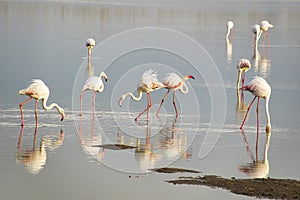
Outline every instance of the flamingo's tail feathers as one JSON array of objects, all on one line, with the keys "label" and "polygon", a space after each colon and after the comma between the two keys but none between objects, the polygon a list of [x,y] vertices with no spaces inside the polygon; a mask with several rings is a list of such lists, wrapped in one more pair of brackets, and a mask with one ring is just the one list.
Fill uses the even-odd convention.
[{"label": "flamingo's tail feathers", "polygon": [[23,90],[19,90],[18,93],[18,94],[23,95],[25,95],[25,89],[21,89]]}]

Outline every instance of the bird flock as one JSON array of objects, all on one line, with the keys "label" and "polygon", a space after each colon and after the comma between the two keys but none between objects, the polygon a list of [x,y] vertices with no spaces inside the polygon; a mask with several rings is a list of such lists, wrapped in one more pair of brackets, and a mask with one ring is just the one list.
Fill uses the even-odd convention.
[{"label": "bird flock", "polygon": [[[140,113],[137,116],[134,120],[136,121],[147,111],[147,123],[149,118],[149,110],[152,105],[152,101],[150,95],[151,92],[164,88],[167,90],[162,99],[156,114],[158,117],[161,108],[166,98],[171,91],[173,92],[173,100],[172,102],[174,107],[176,119],[178,118],[178,111],[176,105],[176,91],[178,90],[184,94],[188,94],[188,88],[185,82],[190,79],[195,79],[194,75],[188,75],[181,77],[173,72],[166,74],[162,81],[158,81],[158,72],[152,69],[149,69],[143,73],[140,80],[137,85],[137,96],[130,92],[128,92],[120,96],[118,103],[121,106],[126,97],[130,96],[132,100],[137,101],[141,100],[144,92],[147,96],[147,107]],[[238,73],[237,84],[237,94],[241,91],[248,91],[255,96],[249,105],[240,128],[242,130],[246,120],[250,109],[255,100],[257,99],[257,104],[256,108],[257,114],[257,128],[259,124],[258,114],[260,97],[265,99],[266,116],[267,120],[266,131],[270,131],[271,127],[269,110],[268,108],[271,92],[271,88],[264,78],[257,76],[252,79],[249,83],[245,85],[245,73],[251,68],[251,64],[249,60],[245,58],[241,58],[237,66]],[[22,107],[28,102],[33,99],[35,99],[35,104],[34,111],[35,115],[36,127],[38,126],[38,114],[37,109],[39,100],[41,100],[43,109],[48,110],[55,108],[61,116],[61,122],[65,117],[65,112],[58,104],[54,103],[47,105],[47,101],[50,95],[50,91],[46,84],[41,79],[33,79],[28,87],[19,91],[19,95],[26,95],[30,97],[19,104],[21,117],[21,126],[24,126],[24,117]],[[94,76],[90,74],[82,88],[80,95],[80,116],[82,116],[82,101],[84,93],[88,90],[93,91],[93,98],[92,102],[93,110],[94,112],[96,95],[97,92],[101,93],[104,89],[104,84],[102,80],[103,78],[107,83],[108,77],[105,72],[101,72],[99,76]],[[268,39],[268,29],[274,26],[264,19],[260,25],[256,24],[252,26],[252,32],[255,34],[254,39],[254,46],[257,47],[260,38],[263,32],[264,34],[264,39]],[[92,38],[88,38],[86,42],[86,46],[88,50],[88,70],[92,71],[92,66],[91,62],[92,58],[92,50],[95,46],[95,40]],[[228,42],[232,35],[232,30],[235,24],[231,21],[227,21],[227,28],[226,39]],[[238,99],[238,105],[239,103],[239,98]],[[240,87],[241,80],[242,82]]]}]

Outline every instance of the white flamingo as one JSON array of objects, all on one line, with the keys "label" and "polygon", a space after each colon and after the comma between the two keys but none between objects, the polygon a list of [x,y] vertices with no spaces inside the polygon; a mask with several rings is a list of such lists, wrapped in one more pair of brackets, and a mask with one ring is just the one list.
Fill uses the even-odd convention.
[{"label": "white flamingo", "polygon": [[143,74],[140,81],[139,82],[137,88],[138,96],[136,97],[130,92],[126,93],[120,97],[118,103],[121,107],[122,103],[127,96],[131,96],[131,97],[134,101],[138,101],[141,100],[143,92],[144,94],[144,91],[147,95],[148,105],[147,103],[147,108],[138,115],[135,119],[136,122],[140,116],[145,112],[147,111],[147,120],[149,119],[148,112],[152,105],[151,97],[150,96],[150,92],[157,90],[163,87],[166,87],[162,83],[158,81],[157,76],[157,72],[151,69],[150,69],[143,73]]},{"label": "white flamingo", "polygon": [[186,80],[191,79],[196,79],[191,75],[185,76],[182,78],[177,75],[178,74],[172,73],[168,73],[163,80],[163,83],[168,90],[162,99],[160,106],[156,114],[158,116],[159,113],[163,103],[164,103],[165,98],[166,98],[170,91],[173,91],[173,104],[176,114],[176,119],[178,116],[178,112],[175,99],[176,99],[176,93],[175,95],[176,90],[179,90],[181,93],[186,94],[188,93],[188,88],[186,84],[185,83]]},{"label": "white flamingo", "polygon": [[35,110],[34,110],[36,122],[36,126],[38,126],[38,115],[37,110],[38,102],[41,98],[42,102],[42,105],[43,109],[47,110],[51,110],[52,108],[56,108],[59,113],[60,115],[61,113],[61,121],[64,119],[65,115],[64,111],[58,104],[54,103],[53,103],[48,106],[47,105],[47,101],[49,97],[50,93],[50,91],[49,89],[43,81],[39,79],[33,79],[31,83],[27,88],[21,90],[20,89],[18,93],[21,95],[25,95],[29,96],[29,98],[19,104],[20,108],[21,116],[22,121],[21,126],[24,126],[24,118],[22,108],[24,104],[25,104],[33,98],[35,99]]},{"label": "white flamingo", "polygon": [[245,90],[250,92],[255,96],[249,105],[243,121],[240,127],[240,129],[242,129],[246,120],[248,113],[255,99],[258,98],[257,103],[256,111],[257,113],[257,130],[259,127],[259,120],[258,116],[259,106],[259,102],[260,98],[264,98],[265,100],[265,106],[267,121],[266,131],[269,132],[270,132],[271,128],[270,117],[268,105],[269,105],[269,101],[271,94],[271,88],[269,84],[261,77],[254,77],[253,80],[246,85],[240,88],[241,90]]},{"label": "white flamingo", "polygon": [[82,97],[85,91],[90,90],[94,92],[93,100],[92,102],[93,108],[94,110],[94,106],[96,95],[97,92],[101,93],[104,89],[104,85],[102,79],[103,77],[106,82],[107,82],[107,74],[106,76],[105,72],[101,72],[99,76],[100,77],[96,76],[89,77],[82,89],[82,91],[80,95],[80,117],[82,114]]},{"label": "white flamingo", "polygon": [[257,47],[258,42],[260,38],[262,31],[261,32],[261,27],[257,24],[256,24],[252,26],[252,32],[255,34],[254,39],[254,47]]},{"label": "white flamingo", "polygon": [[226,38],[229,38],[230,32],[231,34],[231,31],[233,28],[234,27],[234,23],[232,21],[228,21],[227,24],[227,31]]}]

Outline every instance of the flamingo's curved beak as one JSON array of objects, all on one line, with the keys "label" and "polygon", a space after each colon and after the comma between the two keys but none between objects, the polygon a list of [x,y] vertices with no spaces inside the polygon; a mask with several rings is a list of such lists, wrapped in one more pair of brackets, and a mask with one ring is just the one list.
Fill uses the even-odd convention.
[{"label": "flamingo's curved beak", "polygon": [[190,75],[188,75],[188,78],[191,79],[195,79],[194,76]]},{"label": "flamingo's curved beak", "polygon": [[65,117],[65,116],[64,112],[61,116],[61,121],[63,121]]}]

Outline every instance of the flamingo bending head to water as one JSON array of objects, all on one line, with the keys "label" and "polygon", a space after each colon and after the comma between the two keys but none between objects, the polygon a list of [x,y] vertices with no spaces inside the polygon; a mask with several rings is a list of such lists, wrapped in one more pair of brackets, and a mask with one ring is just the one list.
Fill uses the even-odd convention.
[{"label": "flamingo bending head to water", "polygon": [[178,113],[175,99],[176,99],[176,95],[175,94],[176,90],[179,90],[181,93],[186,94],[188,93],[188,88],[186,84],[185,83],[186,80],[191,79],[195,79],[194,76],[190,75],[185,76],[182,78],[177,75],[178,74],[172,73],[168,73],[170,74],[167,74],[163,81],[163,83],[168,90],[164,96],[162,100],[159,108],[156,114],[158,116],[159,113],[163,103],[164,103],[165,98],[166,98],[170,91],[173,91],[173,103],[176,114],[176,118],[178,117]]},{"label": "flamingo bending head to water", "polygon": [[146,109],[139,114],[135,119],[136,122],[140,116],[145,112],[147,111],[147,122],[149,118],[148,113],[148,112],[152,105],[151,97],[150,96],[150,92],[157,90],[166,86],[162,83],[158,81],[157,76],[157,72],[151,69],[150,69],[146,71],[145,71],[142,76],[138,84],[137,88],[138,96],[136,97],[130,92],[123,94],[120,98],[118,102],[119,106],[123,105],[122,104],[122,103],[127,96],[131,96],[131,97],[134,101],[138,101],[141,100],[142,96],[142,94],[145,92],[147,94],[147,98],[148,102]]},{"label": "flamingo bending head to water", "polygon": [[246,120],[248,113],[255,99],[258,98],[257,103],[256,111],[257,113],[257,130],[259,127],[259,118],[258,120],[259,102],[260,98],[264,98],[265,100],[265,106],[267,121],[266,131],[269,132],[270,132],[271,128],[270,118],[269,109],[268,107],[271,94],[271,86],[261,77],[257,77],[254,77],[251,82],[250,82],[246,85],[240,88],[242,90],[248,91],[252,93],[255,96],[249,105],[243,121],[240,127],[240,129],[242,129]]},{"label": "flamingo bending head to water", "polygon": [[104,85],[102,79],[103,77],[106,82],[107,82],[108,79],[106,74],[104,73],[106,72],[101,72],[99,76],[100,77],[96,76],[89,77],[82,89],[82,91],[80,95],[80,117],[82,114],[82,97],[85,91],[90,90],[94,92],[94,95],[92,103],[94,109],[94,106],[96,95],[97,92],[101,93],[104,89]]},{"label": "flamingo bending head to water", "polygon": [[[261,27],[260,25],[261,31],[265,32],[264,33],[264,39],[268,39],[269,37],[268,36],[268,32],[267,32],[269,28],[271,28],[274,26],[267,21],[268,20],[264,20],[262,21],[261,22]],[[269,39],[268,41],[269,46],[270,44]]]},{"label": "flamingo bending head to water", "polygon": [[227,31],[226,38],[228,39],[232,29],[233,29],[234,25],[233,21],[228,21],[227,24]]},{"label": "flamingo bending head to water", "polygon": [[260,38],[262,32],[261,27],[257,24],[256,24],[252,26],[252,29],[251,29],[254,34],[255,34],[254,39],[254,46],[257,47],[258,42]]},{"label": "flamingo bending head to water", "polygon": [[19,104],[20,108],[21,118],[22,119],[21,126],[24,126],[24,118],[22,108],[24,104],[25,104],[33,98],[35,99],[35,108],[34,113],[35,111],[36,126],[38,126],[38,115],[37,111],[38,101],[42,99],[42,107],[46,110],[51,110],[52,108],[56,108],[59,114],[61,114],[61,121],[65,118],[65,114],[63,109],[57,104],[53,103],[48,106],[47,105],[47,101],[49,97],[50,93],[50,91],[46,84],[41,80],[39,79],[33,79],[31,83],[27,88],[23,89],[18,92],[21,95],[25,95],[29,96],[29,98]]}]

